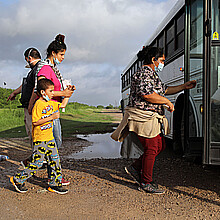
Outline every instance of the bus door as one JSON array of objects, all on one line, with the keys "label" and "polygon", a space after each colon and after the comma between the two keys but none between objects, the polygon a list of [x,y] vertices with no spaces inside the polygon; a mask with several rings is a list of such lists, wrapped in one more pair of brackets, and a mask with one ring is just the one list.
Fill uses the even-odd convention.
[{"label": "bus door", "polygon": [[185,81],[196,80],[197,84],[195,88],[188,90],[184,91],[185,96],[184,113],[184,155],[187,157],[201,157],[203,150],[203,135],[202,128],[203,128],[201,107],[203,103],[203,63],[204,59],[203,52],[203,41],[204,37],[203,30],[204,19],[203,10],[204,5],[203,0],[187,0],[186,3],[186,28],[185,43],[186,41],[185,50]]},{"label": "bus door", "polygon": [[204,92],[204,152],[203,163],[206,164],[220,165],[220,37],[219,39],[220,31],[220,0],[205,0],[205,25],[204,56]]}]

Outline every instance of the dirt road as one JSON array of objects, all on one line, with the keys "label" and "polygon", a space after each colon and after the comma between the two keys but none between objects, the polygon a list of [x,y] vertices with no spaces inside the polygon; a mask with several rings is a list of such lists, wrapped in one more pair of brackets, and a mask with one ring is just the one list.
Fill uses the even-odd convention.
[{"label": "dirt road", "polygon": [[0,139],[0,154],[4,154],[9,155],[10,160],[4,162],[0,162],[0,212],[1,214],[0,219],[109,219],[220,219],[220,177],[219,167],[214,168],[207,170],[198,165],[187,162],[176,156],[167,149],[157,160],[155,168],[155,181],[167,192],[162,195],[153,195],[137,190],[137,186],[131,178],[124,171],[124,167],[132,162],[130,159],[97,159],[86,161],[79,161],[65,157],[71,153],[80,150],[82,146],[89,146],[89,142],[75,138],[64,140],[63,148],[60,151],[64,176],[72,182],[68,187],[69,193],[65,195],[60,195],[53,193],[47,191],[46,175],[46,171],[42,171],[37,174],[37,178],[32,178],[27,182],[28,192],[23,194],[15,192],[13,188],[8,181],[8,177],[21,168],[20,161],[31,152],[27,140],[12,139],[8,140]]}]

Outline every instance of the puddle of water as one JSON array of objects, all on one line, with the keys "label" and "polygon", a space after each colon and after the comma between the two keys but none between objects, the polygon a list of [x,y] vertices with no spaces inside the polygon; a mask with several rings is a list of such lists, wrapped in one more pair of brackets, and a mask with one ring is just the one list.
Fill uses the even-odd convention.
[{"label": "puddle of water", "polygon": [[105,133],[107,134],[102,134],[82,135],[77,135],[78,138],[85,139],[90,142],[93,142],[91,146],[83,148],[82,151],[75,153],[70,155],[69,158],[80,159],[87,159],[102,158],[106,159],[115,158],[119,158],[121,157],[120,153],[121,143],[115,141],[110,138],[111,133]]}]

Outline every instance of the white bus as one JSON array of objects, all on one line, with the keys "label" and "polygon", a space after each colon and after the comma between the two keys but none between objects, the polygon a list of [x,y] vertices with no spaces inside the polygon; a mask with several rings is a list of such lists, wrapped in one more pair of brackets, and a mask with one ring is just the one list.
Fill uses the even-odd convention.
[{"label": "white bus", "polygon": [[[160,74],[161,79],[169,86],[172,86],[180,84],[190,80],[197,80],[197,86],[193,89],[167,97],[175,105],[175,110],[172,114],[166,111],[166,118],[167,116],[171,129],[171,134],[167,137],[173,139],[173,146],[174,150],[183,152],[185,156],[192,157],[202,156],[204,164],[220,165],[220,42],[219,38],[220,30],[220,0],[179,0],[146,43],[144,46],[150,45],[163,48],[166,59],[164,70]],[[134,73],[142,64],[135,56],[123,72],[121,77],[122,87],[122,110],[128,103],[131,79]],[[134,135],[130,135],[123,144],[123,156],[129,157],[132,155],[142,152],[137,145]]]}]

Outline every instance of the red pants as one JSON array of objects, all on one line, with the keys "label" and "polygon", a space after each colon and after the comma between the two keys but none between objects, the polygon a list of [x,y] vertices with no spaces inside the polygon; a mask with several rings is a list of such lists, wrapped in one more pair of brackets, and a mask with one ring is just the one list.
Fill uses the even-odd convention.
[{"label": "red pants", "polygon": [[153,138],[147,138],[140,136],[138,136],[139,139],[142,145],[143,145],[144,151],[143,155],[139,156],[141,157],[135,161],[132,165],[137,171],[141,172],[141,182],[147,184],[151,182],[152,182],[152,177],[154,164],[156,156],[165,149],[165,139],[162,134],[160,134]]}]

